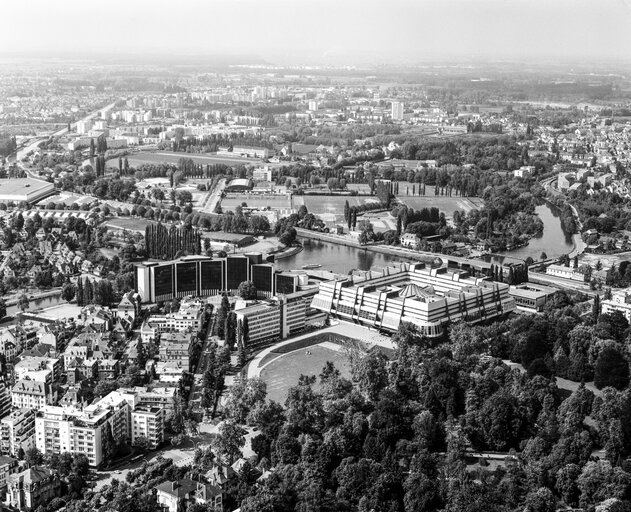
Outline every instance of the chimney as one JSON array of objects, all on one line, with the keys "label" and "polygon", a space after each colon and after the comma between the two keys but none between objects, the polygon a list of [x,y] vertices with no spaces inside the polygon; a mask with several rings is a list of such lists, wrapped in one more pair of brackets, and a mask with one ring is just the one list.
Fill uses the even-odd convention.
[{"label": "chimney", "polygon": [[172,491],[175,491],[177,489],[178,485],[177,481],[173,481],[175,482],[172,482]]}]

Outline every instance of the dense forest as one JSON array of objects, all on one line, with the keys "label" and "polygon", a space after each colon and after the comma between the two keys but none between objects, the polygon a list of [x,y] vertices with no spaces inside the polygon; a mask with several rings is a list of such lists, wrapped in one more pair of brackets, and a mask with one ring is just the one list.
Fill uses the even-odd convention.
[{"label": "dense forest", "polygon": [[[224,490],[224,506],[227,511],[240,506],[242,512],[310,511],[413,512],[437,511],[464,512],[551,512],[568,507],[607,511],[628,510],[631,497],[631,393],[629,389],[629,324],[621,314],[600,314],[598,302],[590,306],[583,297],[559,292],[540,316],[518,316],[485,326],[453,325],[447,337],[435,343],[419,334],[413,326],[404,324],[392,338],[396,349],[391,357],[355,342],[345,345],[350,369],[342,372],[328,361],[317,377],[302,375],[281,404],[266,399],[266,384],[258,379],[243,380],[230,389],[223,408],[224,422],[209,447],[196,449],[193,466],[177,468],[170,460],[157,459],[130,473],[125,482],[116,481],[99,492],[84,491],[67,509],[106,511],[113,502],[123,512],[154,510],[153,486],[188,475],[203,480],[205,472],[220,464],[230,464],[239,457],[246,423],[257,430],[251,445],[256,455],[245,463]],[[188,510],[210,512],[210,506],[194,505]],[[264,480],[257,480],[263,471],[273,469]],[[571,380],[555,381],[555,374]]]}]

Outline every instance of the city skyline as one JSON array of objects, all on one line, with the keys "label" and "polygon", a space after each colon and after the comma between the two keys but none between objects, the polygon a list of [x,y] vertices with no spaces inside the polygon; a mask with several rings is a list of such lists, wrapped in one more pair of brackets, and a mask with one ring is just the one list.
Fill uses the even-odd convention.
[{"label": "city skyline", "polygon": [[74,0],[53,3],[31,0],[4,6],[6,18],[16,20],[5,25],[0,36],[0,56],[82,57],[105,56],[109,58],[143,56],[240,56],[242,60],[278,65],[409,64],[439,60],[468,59],[568,61],[626,61],[631,37],[625,29],[631,19],[631,4],[626,0],[608,0],[597,2],[561,0],[550,2],[539,0],[509,2],[502,0],[393,1],[386,4],[380,2],[334,1],[241,0],[188,3],[186,9],[175,9],[170,3],[141,1],[130,3],[114,0],[100,12],[88,4]]}]

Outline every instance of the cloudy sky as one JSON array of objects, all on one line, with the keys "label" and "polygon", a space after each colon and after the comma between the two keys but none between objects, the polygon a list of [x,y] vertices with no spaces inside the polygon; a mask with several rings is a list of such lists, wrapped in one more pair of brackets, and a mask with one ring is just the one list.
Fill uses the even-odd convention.
[{"label": "cloudy sky", "polygon": [[533,59],[627,60],[631,55],[631,0],[184,0],[110,0],[99,2],[88,0],[18,0],[2,5],[2,23],[0,27],[0,54],[94,54],[127,55],[152,54],[225,55],[245,54],[256,55],[272,63],[336,64],[347,63],[419,62],[444,58]]}]

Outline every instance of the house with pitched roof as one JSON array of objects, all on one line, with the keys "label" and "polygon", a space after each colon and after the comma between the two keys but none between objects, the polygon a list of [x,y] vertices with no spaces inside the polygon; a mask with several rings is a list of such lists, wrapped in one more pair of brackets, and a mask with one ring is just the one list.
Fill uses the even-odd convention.
[{"label": "house with pitched roof", "polygon": [[167,512],[184,512],[187,508],[189,504],[197,503],[204,504],[212,504],[216,509],[220,510],[222,506],[222,493],[221,489],[211,484],[206,484],[185,478],[177,481],[165,482],[155,487],[157,499],[162,511]]}]

